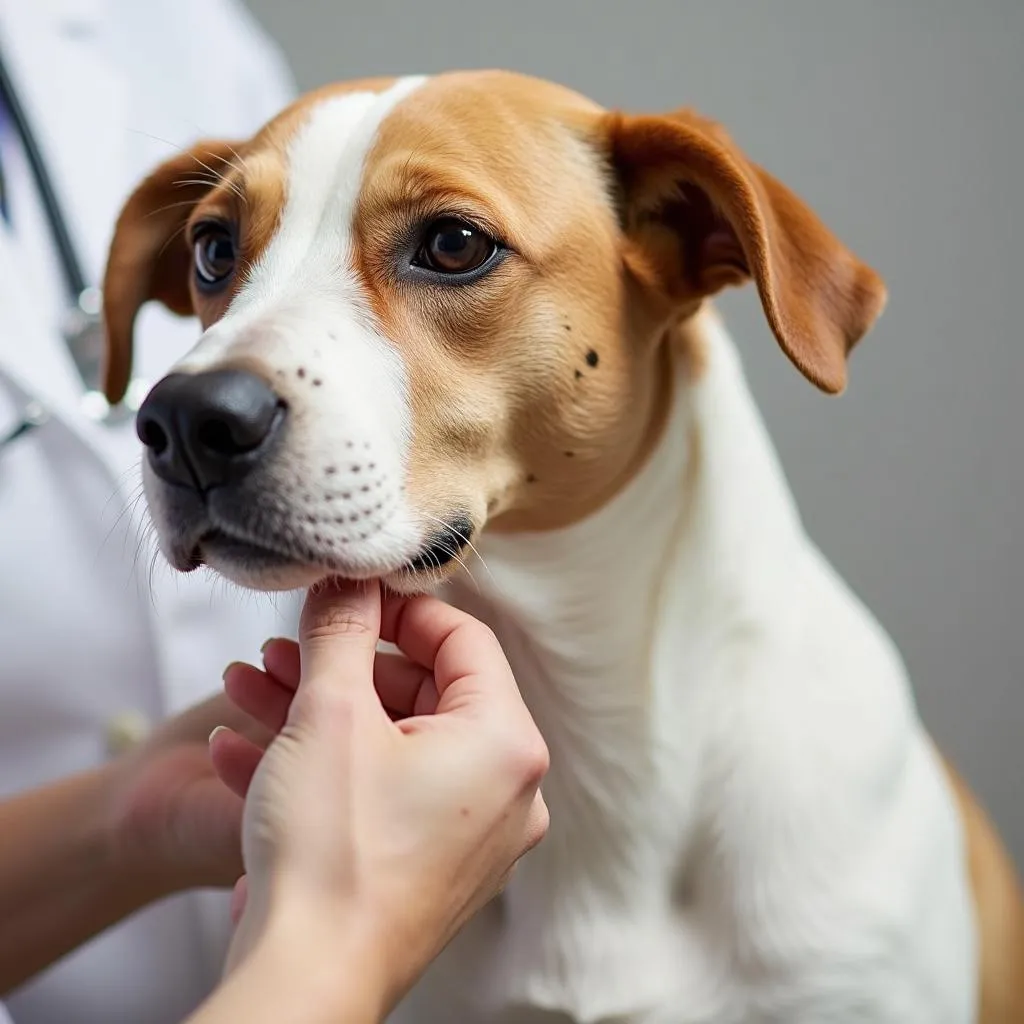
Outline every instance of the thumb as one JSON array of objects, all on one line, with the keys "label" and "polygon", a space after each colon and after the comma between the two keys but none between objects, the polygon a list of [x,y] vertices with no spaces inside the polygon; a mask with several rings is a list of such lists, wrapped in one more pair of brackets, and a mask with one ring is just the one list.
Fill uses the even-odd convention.
[{"label": "thumb", "polygon": [[299,636],[302,683],[324,678],[340,681],[342,685],[372,678],[372,669],[381,626],[381,602],[379,581],[350,581],[328,580],[311,588],[305,601],[300,619]]}]

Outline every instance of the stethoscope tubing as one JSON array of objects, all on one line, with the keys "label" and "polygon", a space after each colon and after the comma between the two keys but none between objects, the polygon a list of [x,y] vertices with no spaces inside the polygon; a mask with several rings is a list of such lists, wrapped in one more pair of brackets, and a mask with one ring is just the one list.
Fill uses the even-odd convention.
[{"label": "stethoscope tubing", "polygon": [[[8,114],[29,166],[55,246],[68,297],[69,310],[78,309],[82,298],[90,289],[59,198],[41,149],[0,50],[0,98]],[[19,422],[0,436],[0,453],[18,440],[44,424],[50,416],[40,401],[32,400],[22,409]]]}]

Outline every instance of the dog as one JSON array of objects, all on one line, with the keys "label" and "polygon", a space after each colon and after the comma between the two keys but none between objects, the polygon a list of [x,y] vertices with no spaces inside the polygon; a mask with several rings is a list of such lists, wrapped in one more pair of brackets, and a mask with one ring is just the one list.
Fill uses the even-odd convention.
[{"label": "dog", "polygon": [[150,299],[202,322],[200,341],[150,393],[138,415],[147,499],[166,558],[181,572],[204,564],[244,588],[299,589],[327,576],[378,578],[398,592],[438,589],[495,630],[551,751],[549,837],[524,860],[505,891],[454,941],[397,1011],[394,1020],[450,1024],[699,1024],[1008,1024],[1024,1019],[1024,914],[1016,873],[985,813],[927,736],[895,646],[806,535],[712,296],[752,280],[775,339],[798,370],[827,394],[844,390],[849,352],[883,311],[885,286],[793,193],[745,156],[721,126],[686,109],[659,117],[610,112],[560,86],[505,72],[467,72],[337,84],[306,95],[248,140],[207,141],[159,166],[127,200],[113,236],[104,285],[108,399],[119,401],[129,378],[135,313]]}]

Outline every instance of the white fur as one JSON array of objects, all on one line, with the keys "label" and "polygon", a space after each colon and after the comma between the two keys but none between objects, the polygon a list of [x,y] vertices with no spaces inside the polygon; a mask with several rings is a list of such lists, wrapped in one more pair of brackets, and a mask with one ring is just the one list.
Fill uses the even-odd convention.
[{"label": "white fur", "polygon": [[393,1019],[421,1024],[548,1024],[554,1019],[662,1024],[969,1024],[974,1020],[976,947],[961,828],[940,763],[915,713],[903,667],[887,636],[807,540],[730,342],[716,319],[705,318],[710,362],[699,386],[679,382],[673,420],[648,466],[614,502],[573,528],[548,534],[485,537],[480,548],[490,572],[475,572],[481,588],[457,582],[452,597],[494,626],[553,754],[544,792],[552,814],[550,835],[521,864],[505,894],[456,940]]},{"label": "white fur", "polygon": [[[352,223],[366,157],[387,114],[425,80],[409,76],[381,93],[348,93],[316,103],[289,145],[285,205],[278,230],[225,314],[174,369],[197,373],[240,353],[273,369],[275,390],[289,402],[289,463],[274,488],[285,497],[289,520],[285,531],[309,548],[330,548],[331,560],[312,567],[249,579],[234,565],[211,565],[240,584],[287,589],[309,585],[330,570],[357,577],[397,570],[421,549],[424,531],[404,495],[403,483],[411,426],[405,371],[395,348],[378,332],[352,263]],[[147,487],[156,520],[160,521],[160,489],[149,473]],[[224,521],[222,528],[237,535],[235,525]]]}]

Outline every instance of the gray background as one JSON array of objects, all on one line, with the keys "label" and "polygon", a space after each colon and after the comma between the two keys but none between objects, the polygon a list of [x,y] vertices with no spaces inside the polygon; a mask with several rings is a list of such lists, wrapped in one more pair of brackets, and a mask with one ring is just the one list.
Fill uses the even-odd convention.
[{"label": "gray background", "polygon": [[751,290],[729,296],[724,310],[813,537],[891,631],[909,663],[924,718],[944,749],[959,765],[993,812],[1019,863],[1024,864],[1024,813],[1019,795],[1024,756],[1019,736],[1024,713],[1024,544],[1017,533],[1024,494],[1024,343],[1022,327],[1024,216],[1024,0],[858,0],[747,0],[589,0],[371,0],[357,5],[336,0],[251,0],[250,6],[284,46],[301,86],[371,74],[429,72],[468,67],[506,67],[556,79],[610,106],[653,111],[689,104],[722,121],[745,150],[807,200],[854,250],[880,270],[890,287],[890,304],[881,322],[854,354],[849,391],[841,400],[820,397],[785,360],[768,331]]}]

